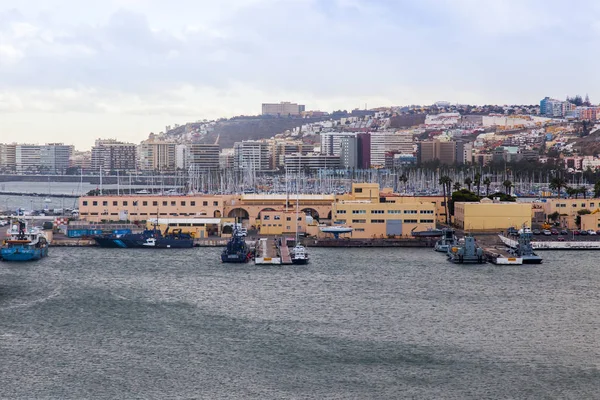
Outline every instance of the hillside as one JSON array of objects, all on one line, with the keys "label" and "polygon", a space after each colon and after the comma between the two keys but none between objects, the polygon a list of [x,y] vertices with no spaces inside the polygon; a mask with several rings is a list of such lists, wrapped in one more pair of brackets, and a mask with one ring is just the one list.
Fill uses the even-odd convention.
[{"label": "hillside", "polygon": [[[221,120],[216,122],[208,131],[206,135],[199,135],[195,141],[202,143],[214,143],[219,136],[220,148],[231,148],[235,142],[245,140],[254,140],[270,138],[277,134],[299,127],[303,125],[328,119],[327,117],[317,118],[278,118],[256,117],[238,117],[227,120]],[[200,123],[190,123],[170,130],[166,134],[171,137],[177,137],[182,135],[187,131],[194,131],[202,128],[206,124]]]}]

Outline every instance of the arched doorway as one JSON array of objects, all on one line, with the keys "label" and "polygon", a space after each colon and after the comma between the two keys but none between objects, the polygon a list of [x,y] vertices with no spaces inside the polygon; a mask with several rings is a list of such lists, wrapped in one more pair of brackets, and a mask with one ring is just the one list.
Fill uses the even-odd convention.
[{"label": "arched doorway", "polygon": [[221,218],[221,214],[220,210],[215,210],[214,213],[214,218]]},{"label": "arched doorway", "polygon": [[236,208],[231,210],[230,210],[228,214],[228,218],[234,218],[249,219],[249,215],[248,211],[242,208]]},{"label": "arched doorway", "polygon": [[310,215],[313,219],[318,221],[319,219],[319,212],[312,208],[305,208],[300,211],[307,215]]}]

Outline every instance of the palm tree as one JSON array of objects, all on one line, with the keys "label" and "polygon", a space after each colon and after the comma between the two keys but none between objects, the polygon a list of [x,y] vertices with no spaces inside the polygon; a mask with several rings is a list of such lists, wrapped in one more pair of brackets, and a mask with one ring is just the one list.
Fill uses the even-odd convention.
[{"label": "palm tree", "polygon": [[448,203],[448,195],[450,191],[450,186],[452,182],[452,180],[449,176],[445,175],[441,177],[440,176],[438,184],[442,186],[443,192],[444,201],[446,218],[446,224],[449,225]]},{"label": "palm tree", "polygon": [[574,195],[576,199],[578,195],[578,191],[575,189],[568,186],[565,186],[565,192],[568,197],[573,197]]},{"label": "palm tree", "polygon": [[464,183],[467,187],[470,192],[471,190],[471,185],[473,184],[473,180],[470,177],[466,177],[468,178],[465,178]]},{"label": "palm tree", "polygon": [[486,177],[483,182],[483,183],[486,187],[486,196],[489,196],[489,192],[491,183],[491,181],[489,177]]},{"label": "palm tree", "polygon": [[585,186],[581,186],[578,190],[579,190],[579,194],[580,193],[583,195],[584,199],[587,199],[587,188]]},{"label": "palm tree", "polygon": [[559,199],[561,195],[561,188],[566,187],[566,183],[567,183],[565,179],[559,176],[557,176],[552,178],[550,182],[549,187],[551,190],[557,190],[558,193],[557,196]]},{"label": "palm tree", "polygon": [[509,180],[505,180],[502,185],[505,189],[505,193],[510,196],[511,192],[511,187],[512,189],[513,183]]},{"label": "palm tree", "polygon": [[455,182],[453,186],[454,191],[457,191],[461,189],[461,186],[459,182]]},{"label": "palm tree", "polygon": [[407,188],[408,177],[404,174],[402,174],[399,178],[399,179],[404,185],[404,190],[406,194]]},{"label": "palm tree", "polygon": [[473,182],[475,185],[477,189],[477,195],[480,196],[481,177],[481,174],[478,172],[474,175],[474,179]]}]

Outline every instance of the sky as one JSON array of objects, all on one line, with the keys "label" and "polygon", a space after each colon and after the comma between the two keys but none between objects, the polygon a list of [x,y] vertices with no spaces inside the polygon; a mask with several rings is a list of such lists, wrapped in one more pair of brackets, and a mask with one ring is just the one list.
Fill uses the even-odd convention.
[{"label": "sky", "polygon": [[369,107],[432,103],[439,100],[473,104],[534,104],[546,96],[563,99],[570,95],[589,93],[592,103],[600,102],[600,80],[597,73],[600,43],[600,1],[580,0],[568,4],[554,0],[223,0],[115,0],[93,1],[69,0],[0,0],[0,142],[66,142],[82,150],[89,149],[96,138],[115,138],[138,143],[150,133],[164,131],[165,126],[206,119],[260,114],[262,102],[290,101],[305,104],[307,109],[328,111]]}]

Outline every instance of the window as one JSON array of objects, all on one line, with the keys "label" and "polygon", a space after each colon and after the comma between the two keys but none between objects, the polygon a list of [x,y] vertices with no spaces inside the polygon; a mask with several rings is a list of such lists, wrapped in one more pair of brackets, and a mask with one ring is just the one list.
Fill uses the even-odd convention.
[{"label": "window", "polygon": [[577,207],[577,204],[573,203],[572,206],[572,207],[576,208],[574,207]]},{"label": "window", "polygon": [[286,230],[290,231],[291,229],[291,227],[290,226],[286,226]]},{"label": "window", "polygon": [[108,206],[108,201],[103,201],[102,204],[104,206]]},{"label": "window", "polygon": [[138,201],[133,201],[133,206],[138,206]]},{"label": "window", "polygon": [[434,223],[434,220],[428,219],[424,220],[426,219],[422,219],[421,218],[420,223]]},{"label": "window", "polygon": [[118,213],[111,213],[110,215],[114,216],[118,215]]},{"label": "window", "polygon": [[361,188],[355,188],[354,192],[357,193],[362,193],[363,191],[363,189]]},{"label": "window", "polygon": [[384,210],[371,210],[371,213],[374,214],[384,214]]},{"label": "window", "polygon": [[118,202],[117,201],[113,201],[113,205],[112,203],[113,206],[118,206]]},{"label": "window", "polygon": [[404,210],[404,214],[417,214],[417,210]]},{"label": "window", "polygon": [[263,215],[263,220],[270,220],[270,216],[266,215],[264,217]]},{"label": "window", "polygon": [[279,215],[275,215],[274,218],[274,220],[280,220],[280,216]]},{"label": "window", "polygon": [[168,202],[167,201],[163,201],[162,204],[163,206],[167,206],[168,204]]},{"label": "window", "polygon": [[143,206],[147,206],[148,204],[148,202],[147,201],[143,201],[142,204]]},{"label": "window", "polygon": [[412,223],[416,224],[418,221],[415,219],[404,219],[404,221],[402,222],[407,223]]},{"label": "window", "polygon": [[291,217],[286,217],[286,221],[291,221]]},{"label": "window", "polygon": [[158,201],[153,201],[153,206],[158,206]]},{"label": "window", "polygon": [[203,206],[208,206],[208,201],[203,201]]},{"label": "window", "polygon": [[82,205],[85,206],[89,205],[88,204],[88,201],[83,201]]},{"label": "window", "polygon": [[585,208],[586,206],[585,202],[584,204],[583,202],[581,205],[582,208]]},{"label": "window", "polygon": [[355,219],[357,220],[352,220],[352,223],[361,224],[367,223],[366,222],[366,220],[364,219]]},{"label": "window", "polygon": [[401,214],[402,212],[402,210],[388,210],[388,213],[391,214]]},{"label": "window", "polygon": [[366,210],[352,210],[352,213],[355,214],[366,214]]},{"label": "window", "polygon": [[435,212],[432,210],[420,210],[420,214],[432,214]]},{"label": "window", "polygon": [[385,220],[379,219],[373,219],[372,218],[371,223],[375,223],[380,224],[385,223]]},{"label": "window", "polygon": [[590,208],[594,208],[595,207],[595,203],[591,202],[593,203],[590,203]]},{"label": "window", "polygon": [[176,201],[171,201],[171,206],[176,206]]},{"label": "window", "polygon": [[165,216],[168,214],[166,213],[160,213],[160,215]]},{"label": "window", "polygon": [[346,214],[346,210],[338,210],[337,213],[340,214]]},{"label": "window", "polygon": [[128,201],[123,201],[123,206],[128,206]]},{"label": "window", "polygon": [[344,220],[340,219],[336,221],[341,224],[346,224],[346,220],[344,219],[342,219]]},{"label": "window", "polygon": [[83,212],[79,215],[86,216],[89,214],[84,212]]},{"label": "window", "polygon": [[98,204],[98,202],[97,201],[93,201],[92,205],[95,206],[99,205]]},{"label": "window", "polygon": [[147,213],[140,213],[140,216],[146,216],[149,214]]},{"label": "window", "polygon": [[186,202],[185,201],[181,201],[180,205],[181,203],[181,206],[186,206]]},{"label": "window", "polygon": [[136,216],[139,214],[135,213],[130,213],[130,215],[134,215]]},{"label": "window", "polygon": [[99,214],[97,212],[93,212],[89,215],[96,216]]},{"label": "window", "polygon": [[191,201],[190,204],[191,206],[195,206],[196,204],[195,205],[196,202],[195,201]]},{"label": "window", "polygon": [[218,201],[213,201],[213,206],[218,207],[219,204]]},{"label": "window", "polygon": [[358,232],[363,232],[366,230],[363,228],[356,228],[355,231]]}]

